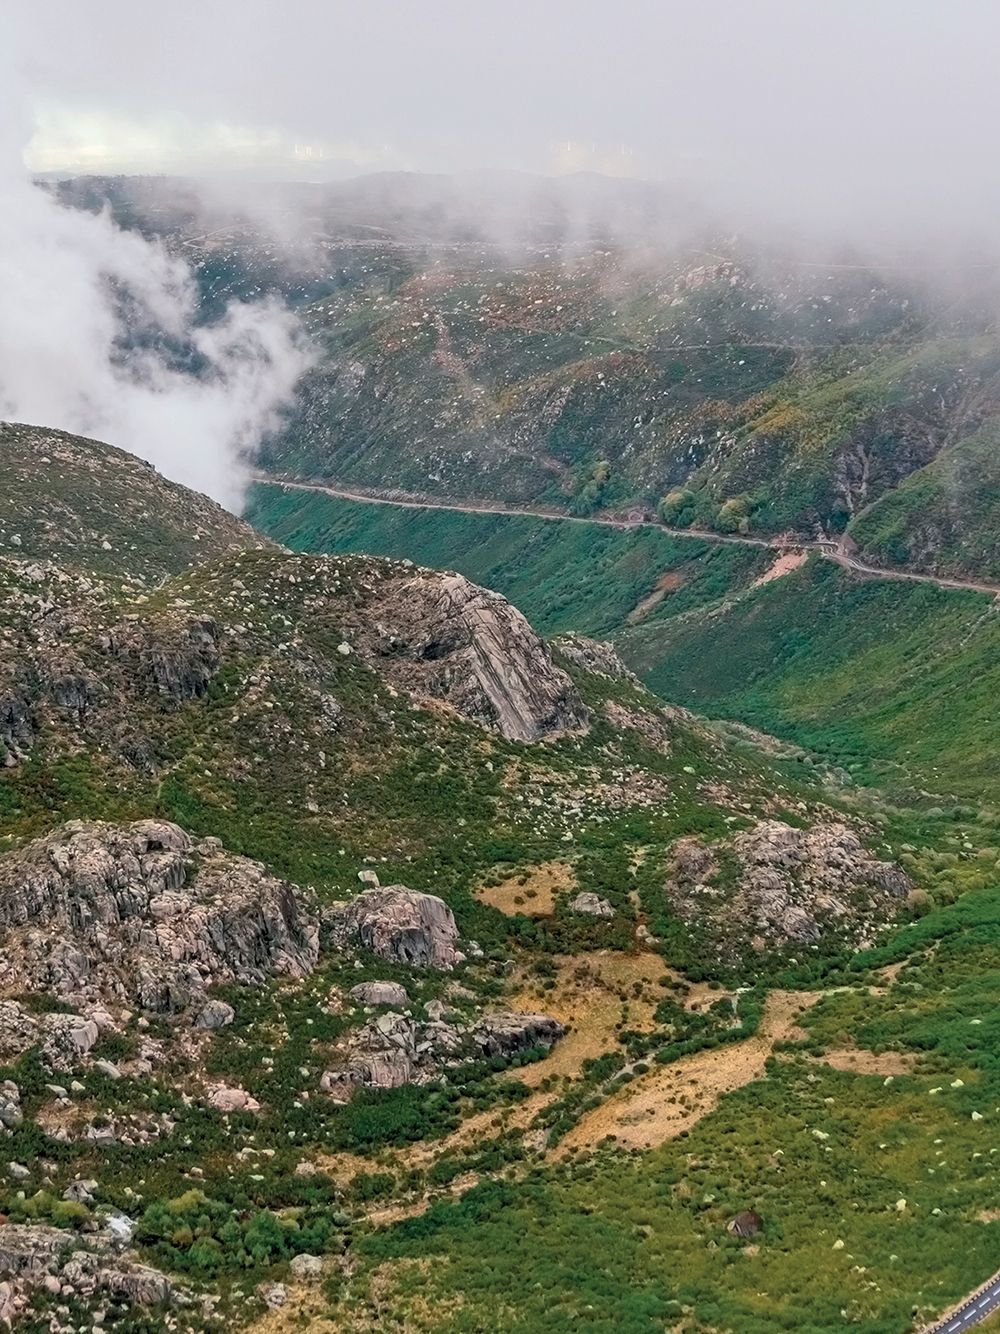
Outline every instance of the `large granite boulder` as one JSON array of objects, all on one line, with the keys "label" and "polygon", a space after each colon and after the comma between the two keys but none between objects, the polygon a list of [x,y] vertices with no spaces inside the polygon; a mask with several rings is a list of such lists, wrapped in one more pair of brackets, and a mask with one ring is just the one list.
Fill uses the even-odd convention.
[{"label": "large granite boulder", "polygon": [[385,580],[373,607],[371,621],[379,631],[362,637],[378,671],[412,694],[445,700],[464,716],[512,740],[531,741],[588,726],[588,713],[570,678],[554,664],[550,651],[518,610],[501,595],[476,585],[461,575],[421,571],[408,578]]},{"label": "large granite boulder", "polygon": [[577,913],[598,918],[612,918],[616,915],[615,910],[609,901],[593,892],[584,891],[577,894],[569,903],[570,910]]},{"label": "large granite boulder", "polygon": [[537,1047],[548,1049],[563,1036],[565,1029],[557,1020],[542,1014],[500,1011],[484,1014],[472,1023],[451,1023],[441,1019],[424,1022],[393,1012],[384,1013],[348,1033],[338,1048],[338,1062],[321,1077],[321,1088],[340,1100],[347,1100],[358,1087],[391,1088],[438,1079],[444,1070],[470,1060],[499,1057],[508,1058]]},{"label": "large granite boulder", "polygon": [[342,945],[359,945],[384,958],[421,968],[450,969],[466,957],[456,947],[458,932],[452,911],[443,900],[435,896],[411,890],[403,885],[393,885],[366,890],[348,903],[336,905],[331,915],[335,939]]},{"label": "large granite boulder", "polygon": [[403,1007],[408,1004],[409,998],[405,988],[399,983],[376,980],[359,984],[349,990],[349,997],[362,1005]]},{"label": "large granite boulder", "polygon": [[109,999],[135,1003],[154,1011],[176,1010],[195,1004],[203,1011],[206,988],[218,982],[260,983],[275,973],[302,978],[314,967],[318,951],[318,923],[303,895],[250,860],[224,853],[214,839],[196,845],[180,826],[163,821],[146,820],[124,825],[73,822],[0,859],[0,987],[54,992],[79,1002]]}]

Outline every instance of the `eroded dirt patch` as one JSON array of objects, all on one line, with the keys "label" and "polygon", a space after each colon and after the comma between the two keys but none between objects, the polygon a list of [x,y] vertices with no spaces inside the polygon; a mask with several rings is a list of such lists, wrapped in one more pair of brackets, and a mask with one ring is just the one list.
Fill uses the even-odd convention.
[{"label": "eroded dirt patch", "polygon": [[744,1041],[698,1053],[642,1075],[582,1118],[557,1146],[553,1156],[559,1159],[575,1149],[591,1149],[608,1137],[621,1146],[637,1149],[652,1148],[688,1129],[715,1108],[722,1096],[763,1076],[767,1060],[776,1042],[793,1040],[803,1035],[797,1021],[800,1015],[819,999],[819,993],[777,991],[769,993],[758,1033]]},{"label": "eroded dirt patch", "polygon": [[671,592],[675,591],[684,585],[686,578],[683,574],[677,571],[668,571],[660,576],[651,592],[639,601],[626,618],[628,624],[636,624],[642,620]]},{"label": "eroded dirt patch", "polygon": [[809,554],[804,551],[794,551],[785,553],[778,557],[770,567],[751,584],[751,588],[758,588],[786,575],[791,573],[805,564]]}]

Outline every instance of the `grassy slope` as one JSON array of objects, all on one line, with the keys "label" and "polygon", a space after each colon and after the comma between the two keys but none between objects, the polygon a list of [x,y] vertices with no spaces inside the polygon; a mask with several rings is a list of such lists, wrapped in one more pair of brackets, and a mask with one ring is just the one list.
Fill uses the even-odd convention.
[{"label": "grassy slope", "polygon": [[[994,761],[1000,739],[994,704],[1000,685],[1000,626],[987,596],[891,582],[861,581],[816,558],[794,574],[747,593],[747,585],[770,557],[751,550],[676,540],[650,529],[627,531],[512,517],[394,509],[257,487],[249,515],[264,531],[292,546],[310,550],[365,550],[454,567],[506,593],[546,634],[571,629],[615,637],[628,658],[660,695],[716,717],[736,718],[827,755],[866,782],[881,778],[969,798],[1000,794]],[[672,570],[687,579],[634,627],[625,618],[663,573]]]},{"label": "grassy slope", "polygon": [[1000,575],[1000,423],[994,418],[973,435],[939,454],[930,465],[911,475],[895,490],[885,495],[851,525],[850,531],[867,558],[877,563],[910,564],[948,574],[960,574],[967,571],[985,580]]},{"label": "grassy slope", "polygon": [[672,629],[640,629],[625,635],[624,645],[633,664],[646,668],[648,682],[662,694],[718,717],[734,717],[791,738],[856,770],[860,778],[908,774],[926,788],[974,798],[998,793],[995,760],[999,739],[995,703],[1000,685],[1000,623],[987,596],[940,590],[932,586],[858,580],[815,558],[800,571],[760,589],[721,616],[695,616]]},{"label": "grassy slope", "polygon": [[676,539],[651,527],[628,531],[599,526],[519,517],[396,508],[340,500],[316,493],[284,492],[274,486],[255,486],[246,515],[257,528],[296,550],[336,552],[355,551],[412,559],[435,568],[453,568],[509,597],[543,634],[553,634],[570,629],[603,636],[617,629],[663,574],[674,571],[685,581],[655,608],[654,619],[673,615],[718,598],[768,565],[768,553],[732,546],[713,546],[696,540]]},{"label": "grassy slope", "polygon": [[118,579],[125,570],[130,576],[160,578],[228,551],[260,546],[260,538],[244,523],[205,496],[168,481],[135,455],[85,438],[50,429],[0,422],[0,552],[17,557],[55,561]]},{"label": "grassy slope", "polygon": [[[1000,894],[993,888],[902,931],[896,946],[857,959],[857,970],[890,958],[912,957],[896,982],[876,994],[834,990],[804,1020],[809,1034],[796,1053],[772,1061],[767,1078],[730,1095],[686,1136],[646,1155],[611,1155],[565,1173],[537,1173],[521,1186],[492,1184],[407,1223],[361,1240],[357,1248],[369,1273],[380,1262],[379,1313],[416,1312],[415,1330],[466,1331],[490,1328],[488,1311],[503,1310],[505,1328],[541,1332],[576,1328],[637,1334],[661,1329],[830,1334],[848,1324],[868,1334],[903,1334],[980,1283],[997,1266],[999,1221],[981,1213],[976,1198],[996,1190],[995,1105],[1000,1089],[994,1012],[1000,989]],[[887,1047],[920,1054],[917,1071],[891,1079],[850,1075],[809,1059],[849,1040],[877,1051]],[[750,1205],[763,1214],[764,1231],[751,1247],[727,1234],[725,1220]],[[432,1323],[420,1323],[420,1311],[436,1310]],[[428,1258],[416,1271],[405,1262]]]}]

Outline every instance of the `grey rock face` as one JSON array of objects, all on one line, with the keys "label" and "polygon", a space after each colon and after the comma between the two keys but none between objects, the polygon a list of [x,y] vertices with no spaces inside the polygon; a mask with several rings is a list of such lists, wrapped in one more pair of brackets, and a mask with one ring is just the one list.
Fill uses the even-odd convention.
[{"label": "grey rock face", "polygon": [[673,870],[666,890],[683,916],[716,924],[716,938],[735,951],[749,943],[756,950],[798,942],[807,944],[833,932],[858,947],[873,939],[877,927],[889,919],[914,885],[897,865],[878,860],[864,847],[856,831],[843,823],[821,823],[809,828],[796,828],[777,820],[764,820],[717,846],[737,869],[734,886],[731,873],[719,884],[716,849],[690,837],[675,844]]},{"label": "grey rock face", "polygon": [[408,1004],[409,998],[405,988],[400,984],[388,981],[372,981],[360,984],[350,989],[349,994],[352,999],[363,1005],[403,1007]]},{"label": "grey rock face", "polygon": [[[0,857],[0,983],[70,995],[74,999],[130,999],[153,1011],[177,1010],[198,1001],[205,1006],[205,987],[222,980],[256,984],[275,972],[301,978],[315,965],[318,949],[318,924],[299,894],[255,862],[221,853],[211,841],[197,847],[179,826],[148,819],[128,825],[73,822],[15,852]],[[97,1025],[82,1030],[80,1017],[62,1015],[63,1025],[55,1024],[51,1041],[86,1051],[98,1037]],[[0,1006],[0,1044],[5,1027]]]},{"label": "grey rock face", "polygon": [[554,664],[549,650],[521,613],[499,594],[483,589],[458,574],[439,575],[427,571],[408,579],[387,582],[373,611],[383,633],[368,645],[380,672],[410,693],[447,700],[460,714],[512,740],[532,741],[566,731],[582,730],[589,723],[586,709],[569,677]]},{"label": "grey rock face", "polygon": [[546,1015],[502,1011],[485,1015],[472,1024],[454,1024],[438,1020],[423,1023],[393,1012],[383,1014],[350,1033],[341,1049],[339,1064],[322,1075],[321,1088],[340,1100],[347,1100],[357,1087],[391,1088],[414,1083],[425,1083],[438,1077],[444,1068],[482,1057],[510,1057],[534,1047],[550,1048],[566,1031],[558,1021]]},{"label": "grey rock face", "polygon": [[615,910],[607,900],[594,893],[585,891],[578,894],[571,900],[568,906],[572,911],[582,914],[602,918],[612,918],[616,915]]},{"label": "grey rock face", "polygon": [[13,768],[26,758],[31,748],[35,733],[35,722],[26,694],[13,687],[6,688],[0,678],[0,767]]},{"label": "grey rock face", "polygon": [[438,897],[410,890],[401,884],[366,890],[348,903],[337,908],[333,923],[335,938],[345,944],[358,944],[384,958],[419,967],[449,969],[466,957],[456,948],[458,932],[451,909]]},{"label": "grey rock face", "polygon": [[625,680],[639,687],[639,678],[626,666],[611,642],[595,640],[581,634],[571,633],[557,637],[552,641],[555,648],[576,667],[584,671],[612,679]]}]

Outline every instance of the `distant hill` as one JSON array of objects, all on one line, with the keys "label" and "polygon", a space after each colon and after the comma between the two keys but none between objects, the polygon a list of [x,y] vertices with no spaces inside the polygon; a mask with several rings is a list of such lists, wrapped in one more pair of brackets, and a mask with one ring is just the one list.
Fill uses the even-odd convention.
[{"label": "distant hill", "polygon": [[151,465],[123,450],[53,429],[0,422],[0,554],[55,562],[69,567],[139,581],[156,580],[231,551],[255,549],[271,545],[245,523],[208,498],[165,479]]},{"label": "distant hill", "polygon": [[651,185],[583,176],[555,179],[486,173],[452,177],[389,173],[321,186],[279,185],[207,200],[194,182],[90,177],[53,186],[74,207],[109,206],[121,224],[160,238],[194,265],[206,317],[230,299],[276,293],[299,309],[321,353],[283,430],[265,445],[262,463],[276,472],[439,497],[543,501],[580,513],[659,507],[670,523],[755,532],[851,533],[869,561],[943,571],[1000,569],[1000,534],[991,500],[993,451],[985,446],[1000,419],[1000,343],[996,323],[998,274],[979,264],[960,277],[937,274],[925,256],[876,265],[854,252],[805,259],[779,238],[766,247],[724,234],[687,202]]}]

